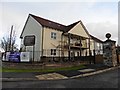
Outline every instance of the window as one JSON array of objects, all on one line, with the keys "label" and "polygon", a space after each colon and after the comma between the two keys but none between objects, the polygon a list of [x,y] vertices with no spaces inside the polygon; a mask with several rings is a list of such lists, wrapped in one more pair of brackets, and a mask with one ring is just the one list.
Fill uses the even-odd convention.
[{"label": "window", "polygon": [[51,55],[56,55],[56,49],[51,49]]},{"label": "window", "polygon": [[56,39],[56,33],[52,32],[51,33],[51,37],[52,39]]},{"label": "window", "polygon": [[98,42],[97,44],[97,48],[98,50],[100,46]]}]

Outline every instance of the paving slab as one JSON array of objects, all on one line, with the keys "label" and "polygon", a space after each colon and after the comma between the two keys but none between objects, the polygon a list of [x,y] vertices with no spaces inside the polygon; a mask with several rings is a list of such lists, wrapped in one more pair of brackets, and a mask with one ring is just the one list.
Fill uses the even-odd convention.
[{"label": "paving slab", "polygon": [[47,74],[39,75],[35,76],[36,77],[40,80],[49,80],[62,79],[67,79],[68,77],[62,75],[57,73],[51,73]]}]

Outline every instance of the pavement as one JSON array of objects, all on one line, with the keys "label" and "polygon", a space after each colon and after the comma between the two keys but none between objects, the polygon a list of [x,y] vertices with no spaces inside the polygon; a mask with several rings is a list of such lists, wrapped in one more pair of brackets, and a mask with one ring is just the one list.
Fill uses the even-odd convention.
[{"label": "pavement", "polygon": [[120,68],[120,66],[112,67],[105,66],[102,64],[89,64],[91,65],[86,65],[86,68],[83,68],[79,70],[63,71],[58,71],[49,73],[33,72],[22,72],[24,73],[18,72],[3,72],[2,74],[2,78],[0,78],[0,80],[4,81],[2,82],[11,81],[26,81],[30,80],[28,81],[33,80],[54,80],[67,79],[71,79],[80,77],[84,77],[92,75],[94,75],[105,72],[110,70],[114,70],[115,69]]}]

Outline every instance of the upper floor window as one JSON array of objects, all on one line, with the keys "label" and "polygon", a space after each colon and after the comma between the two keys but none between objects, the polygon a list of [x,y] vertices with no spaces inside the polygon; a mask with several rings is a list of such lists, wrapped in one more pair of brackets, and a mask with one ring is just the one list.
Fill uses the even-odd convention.
[{"label": "upper floor window", "polygon": [[51,37],[52,39],[56,39],[56,33],[55,32],[51,32]]}]

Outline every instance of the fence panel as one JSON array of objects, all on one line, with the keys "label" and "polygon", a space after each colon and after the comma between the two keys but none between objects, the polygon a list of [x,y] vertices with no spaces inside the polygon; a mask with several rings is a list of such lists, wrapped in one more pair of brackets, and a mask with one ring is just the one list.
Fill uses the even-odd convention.
[{"label": "fence panel", "polygon": [[95,62],[98,63],[103,63],[103,55],[95,55]]}]

